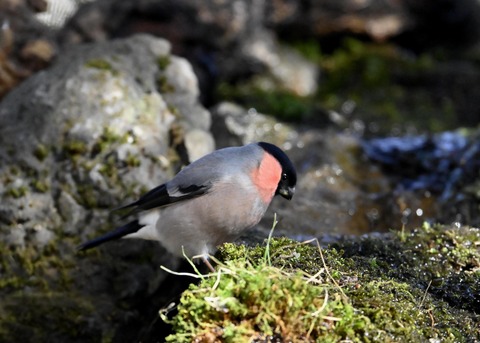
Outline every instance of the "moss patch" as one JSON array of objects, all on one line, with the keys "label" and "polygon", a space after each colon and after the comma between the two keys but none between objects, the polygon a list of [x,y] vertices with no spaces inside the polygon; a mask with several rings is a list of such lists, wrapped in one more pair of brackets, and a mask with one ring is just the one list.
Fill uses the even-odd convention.
[{"label": "moss patch", "polygon": [[68,155],[69,156],[73,157],[77,155],[82,155],[87,153],[88,151],[88,147],[86,143],[80,140],[76,139],[71,139],[64,142],[63,149]]},{"label": "moss patch", "polygon": [[23,186],[15,187],[10,187],[5,193],[6,195],[14,198],[18,198],[22,197],[26,195],[28,191],[28,187],[21,185]]},{"label": "moss patch", "polygon": [[[462,112],[468,112],[472,107],[467,105],[475,102],[474,92],[467,104],[466,97],[451,91],[452,86],[445,87],[456,80],[459,74],[451,74],[450,69],[456,65],[456,58],[449,60],[432,53],[415,55],[390,43],[367,43],[351,38],[343,40],[332,52],[324,53],[317,41],[288,42],[291,46],[312,62],[318,65],[321,73],[316,94],[308,97],[299,97],[285,89],[280,82],[267,89],[262,88],[260,83],[254,77],[238,80],[227,80],[218,84],[216,91],[216,97],[221,100],[236,102],[248,108],[253,107],[260,112],[277,116],[285,120],[296,120],[307,119],[322,123],[332,123],[330,111],[340,114],[342,121],[334,120],[341,127],[348,125],[354,120],[358,120],[366,124],[365,132],[377,135],[417,131],[440,132],[464,125]],[[475,77],[469,81],[456,81],[457,89],[465,89],[466,93],[475,87]],[[464,85],[468,82],[472,83],[470,87]]]},{"label": "moss patch", "polygon": [[254,84],[246,83],[239,85],[231,85],[227,83],[220,83],[216,90],[217,95],[220,99],[225,100],[233,101],[249,108],[254,107],[258,112],[270,114],[287,121],[294,121],[310,117],[314,109],[314,101],[313,97],[302,97],[283,89],[267,90],[262,89]]},{"label": "moss patch", "polygon": [[347,100],[354,106],[353,114],[360,119],[376,123],[376,128],[387,128],[386,134],[394,125],[406,129],[409,125],[420,130],[440,131],[455,127],[457,119],[452,99],[448,97],[438,98],[431,88],[432,79],[436,73],[440,73],[441,65],[430,55],[411,56],[390,44],[382,44],[364,43],[354,39],[346,39],[342,46],[329,55],[323,55],[319,62],[325,72],[325,77],[319,88],[318,99],[328,108],[351,115],[346,107]]},{"label": "moss patch", "polygon": [[37,159],[41,161],[44,161],[50,152],[48,147],[42,144],[38,144],[38,145],[34,151],[34,154]]},{"label": "moss patch", "polygon": [[163,94],[167,93],[171,93],[175,92],[175,86],[169,82],[168,78],[164,75],[160,75],[157,79],[156,81],[156,85],[159,92]]},{"label": "moss patch", "polygon": [[102,133],[95,143],[93,145],[92,149],[92,153],[94,156],[109,149],[115,144],[127,143],[130,135],[128,134],[123,135],[123,136],[116,133],[110,128],[105,126],[103,129]]},{"label": "moss patch", "polygon": [[48,182],[44,180],[36,179],[34,180],[33,180],[31,185],[34,190],[41,193],[46,193],[50,188],[50,186]]},{"label": "moss patch", "polygon": [[73,262],[58,258],[58,242],[51,242],[46,248],[39,251],[35,248],[10,248],[1,243],[0,246],[0,252],[3,258],[0,264],[0,292],[27,287],[36,289],[47,290],[49,284],[54,283],[58,290],[69,284],[70,278],[62,272],[75,266]]},{"label": "moss patch", "polygon": [[113,75],[117,75],[119,72],[112,65],[109,61],[102,59],[91,59],[85,63],[85,66],[89,68],[105,71],[107,71],[113,74]]},{"label": "moss patch", "polygon": [[354,316],[354,308],[332,284],[317,285],[318,279],[312,278],[309,282],[303,272],[291,273],[263,264],[253,265],[243,259],[228,262],[221,268],[218,278],[208,278],[198,286],[192,286],[182,296],[179,313],[174,321],[174,328],[179,334],[168,337],[168,342],[212,342],[216,341],[241,342],[263,340],[267,337],[276,337],[285,341],[307,341],[320,337],[326,337],[333,342],[354,335],[354,329],[364,330],[369,324],[369,319],[362,315]]},{"label": "moss patch", "polygon": [[346,242],[336,247],[344,249],[345,255],[355,259],[359,266],[375,257],[380,265],[379,269],[387,276],[411,283],[423,289],[427,288],[432,295],[447,302],[455,308],[467,310],[480,315],[480,229],[465,227],[459,228],[425,224],[421,227],[408,233],[396,233],[393,240],[372,239]]},{"label": "moss patch", "polygon": [[0,307],[0,342],[91,342],[110,341],[106,315],[101,314],[97,307],[105,306],[81,292],[77,292],[73,286],[77,282],[84,282],[76,278],[75,269],[80,268],[78,258],[74,253],[61,254],[66,251],[74,251],[74,245],[80,242],[80,237],[69,238],[62,235],[57,240],[50,242],[45,248],[40,249],[36,246],[28,246],[24,248],[10,248],[0,241],[0,294],[1,298]]},{"label": "moss patch", "polygon": [[[2,319],[3,324],[0,328],[0,340],[7,342],[14,336],[18,341],[31,342],[37,342],[49,340],[55,342],[66,341],[73,342],[90,341],[94,336],[90,327],[88,331],[84,328],[90,326],[89,317],[95,310],[93,306],[89,304],[80,303],[74,299],[61,294],[53,294],[49,295],[41,294],[19,294],[12,297],[4,303],[4,319]],[[97,325],[97,332],[99,338],[101,333]],[[21,307],[21,303],[28,304],[28,307]],[[51,333],[47,338],[45,332]]]},{"label": "moss patch", "polygon": [[159,68],[161,71],[165,71],[170,64],[171,64],[171,60],[169,55],[162,55],[164,56],[159,56],[157,59],[157,64]]},{"label": "moss patch", "polygon": [[341,340],[356,342],[423,342],[431,340],[446,342],[468,342],[480,339],[480,322],[478,317],[479,255],[480,234],[479,229],[434,227],[426,226],[411,233],[400,233],[386,239],[368,238],[346,242],[327,249],[282,238],[272,240],[267,248],[259,246],[251,248],[226,243],[218,253],[222,262],[217,267],[218,273],[210,277],[205,277],[199,285],[193,285],[182,295],[177,314],[172,321],[175,333],[167,339],[172,342],[231,342],[279,340],[297,342],[337,342]]}]

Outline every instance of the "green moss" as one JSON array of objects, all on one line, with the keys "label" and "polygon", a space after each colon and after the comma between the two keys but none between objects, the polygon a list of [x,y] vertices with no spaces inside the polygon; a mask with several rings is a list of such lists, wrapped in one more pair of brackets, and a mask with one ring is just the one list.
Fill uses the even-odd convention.
[{"label": "green moss", "polygon": [[21,186],[17,187],[13,187],[9,188],[6,192],[6,195],[14,198],[18,198],[22,197],[26,195],[28,191],[28,188],[25,186]]},{"label": "green moss", "polygon": [[163,75],[159,76],[157,79],[156,85],[157,83],[157,88],[161,94],[176,92],[175,91],[175,87],[169,82],[167,77]]},{"label": "green moss", "polygon": [[10,167],[10,173],[13,175],[19,175],[20,173],[20,168],[18,166],[14,165],[13,165],[11,166]]},{"label": "green moss", "polygon": [[94,187],[90,184],[77,184],[77,192],[78,196],[76,200],[81,204],[87,207],[88,208],[93,208],[97,207],[98,203],[98,195]]},{"label": "green moss", "polygon": [[219,341],[232,342],[253,340],[272,335],[284,341],[321,342],[336,342],[342,340],[357,342],[425,342],[433,339],[445,342],[466,342],[480,339],[479,310],[479,229],[449,229],[427,226],[410,234],[400,233],[389,240],[368,238],[344,242],[335,248],[321,249],[309,244],[303,244],[282,238],[271,240],[267,253],[265,246],[250,247],[227,244],[221,247],[218,255],[223,262],[217,268],[219,274],[206,278],[197,286],[192,286],[183,295],[178,308],[178,315],[173,318],[174,334],[167,340],[180,342],[201,341]]},{"label": "green moss", "polygon": [[480,313],[480,250],[479,246],[480,238],[480,230],[475,228],[447,228],[439,225],[433,226],[426,224],[422,227],[409,233],[396,233],[394,239],[388,241],[376,239],[345,243],[340,246],[348,256],[356,259],[359,264],[376,256],[379,263],[383,263],[387,275],[406,282],[415,282],[425,288],[431,283],[429,292],[459,308]]},{"label": "green moss", "polygon": [[179,107],[173,106],[175,105],[168,104],[167,106],[170,113],[177,117],[180,117],[180,112],[178,108]]},{"label": "green moss", "polygon": [[323,56],[319,42],[315,40],[303,40],[301,41],[297,41],[289,44],[302,55],[306,58],[312,62],[317,63],[321,63]]},{"label": "green moss", "polygon": [[171,63],[171,59],[169,55],[162,55],[164,56],[159,56],[157,59],[157,64],[159,68],[161,71],[165,71],[170,64]]},{"label": "green moss", "polygon": [[136,156],[134,155],[129,152],[126,157],[126,159],[125,161],[128,167],[138,167],[142,164],[141,163],[140,159]]},{"label": "green moss", "polygon": [[280,89],[274,90],[265,90],[250,84],[237,85],[233,86],[227,83],[220,83],[216,90],[219,99],[237,102],[242,105],[255,108],[258,112],[271,114],[284,120],[297,120],[311,116],[314,105],[314,99],[310,97],[302,97],[285,90]]},{"label": "green moss", "polygon": [[116,144],[120,144],[127,143],[129,139],[129,134],[121,135],[118,134],[108,127],[104,127],[102,133],[98,139],[95,143],[92,148],[92,154],[96,155],[107,150],[112,148],[112,145]]},{"label": "green moss", "polygon": [[[105,326],[106,318],[98,318],[98,308],[92,305],[92,299],[82,293],[77,293],[72,287],[80,261],[74,253],[74,243],[67,237],[58,233],[58,238],[49,243],[45,248],[27,244],[22,248],[13,248],[0,241],[0,299],[0,342],[99,342],[102,338],[107,340],[111,333]],[[61,254],[64,250],[70,253]],[[12,226],[9,230],[16,230]]]},{"label": "green moss", "polygon": [[116,160],[116,157],[112,155],[109,155],[104,161],[102,165],[100,166],[99,170],[101,174],[110,179],[114,180],[118,180],[118,172]]},{"label": "green moss", "polygon": [[55,280],[55,286],[60,286],[68,283],[69,278],[65,275],[63,277],[59,277],[58,271],[62,269],[73,267],[75,263],[59,258],[57,246],[58,242],[51,242],[45,249],[38,249],[37,247],[19,248],[10,248],[0,242],[0,252],[3,257],[0,264],[0,292],[15,289],[21,289],[25,287],[33,288],[44,291],[49,289],[49,283]]},{"label": "green moss", "polygon": [[169,336],[166,341],[175,342],[211,341],[215,338],[227,342],[241,342],[254,340],[273,335],[280,337],[285,341],[309,341],[314,338],[325,337],[329,327],[328,340],[335,342],[350,336],[354,328],[365,329],[369,324],[369,319],[362,315],[354,316],[354,309],[331,284],[315,285],[317,279],[307,283],[303,273],[286,273],[277,268],[261,264],[255,266],[244,260],[231,261],[223,267],[225,272],[218,278],[208,278],[198,286],[192,286],[182,296],[177,317],[174,321],[174,329],[182,334]]},{"label": "green moss", "polygon": [[118,74],[117,70],[113,68],[112,64],[108,61],[103,59],[91,59],[85,63],[85,66],[89,68],[96,69],[104,71],[108,71],[114,75]]},{"label": "green moss", "polygon": [[[157,88],[161,93],[171,93],[175,91],[175,87],[170,83],[168,79],[164,74],[165,73],[160,73],[160,74],[157,78],[156,82]],[[171,59],[169,55],[165,55],[163,56],[159,56],[157,59],[157,64],[161,72],[165,71],[170,64],[171,63]]]},{"label": "green moss", "polygon": [[49,149],[44,145],[43,144],[39,144],[34,151],[34,154],[37,159],[41,161],[44,161],[46,157],[47,157],[49,153]]},{"label": "green moss", "polygon": [[[90,303],[61,294],[47,294],[25,293],[11,296],[3,304],[4,308],[0,330],[0,341],[6,342],[14,340],[18,342],[69,341],[91,341],[94,337],[91,332],[86,331],[85,327],[91,326],[89,318],[94,313],[95,309]],[[96,331],[97,337],[101,335],[101,331]]]},{"label": "green moss", "polygon": [[32,182],[32,185],[31,185],[35,191],[42,193],[46,193],[50,188],[49,184],[47,181],[38,179],[34,179]]},{"label": "green moss", "polygon": [[346,101],[353,101],[355,105],[355,116],[367,122],[375,122],[378,128],[385,130],[383,134],[388,134],[394,125],[407,129],[409,125],[421,130],[439,131],[454,127],[456,120],[455,109],[452,105],[452,99],[446,97],[441,101],[424,85],[432,83],[428,80],[438,71],[438,65],[430,55],[411,56],[404,53],[399,49],[390,44],[380,44],[366,43],[353,39],[346,39],[342,46],[329,55],[323,54],[319,63],[325,72],[323,80],[319,86],[318,98],[327,108],[342,112],[342,108]]},{"label": "green moss", "polygon": [[[290,44],[309,60],[317,64],[322,72],[317,93],[309,97],[299,97],[283,89],[281,83],[271,85],[272,89],[265,90],[260,87],[254,78],[240,81],[235,84],[224,82],[219,84],[216,90],[216,96],[223,100],[236,102],[248,108],[252,107],[263,113],[271,114],[287,120],[312,119],[322,122],[330,122],[329,111],[334,111],[342,115],[346,120],[345,126],[353,119],[358,119],[368,124],[366,130],[370,130],[376,134],[391,134],[393,130],[407,131],[413,128],[419,131],[426,130],[436,132],[451,129],[459,125],[458,109],[462,101],[456,93],[448,92],[440,80],[448,78],[445,74],[445,65],[432,54],[413,55],[389,43],[367,43],[351,38],[343,41],[334,51],[327,53],[322,51],[319,43],[314,41],[295,42]],[[438,90],[442,91],[443,97],[438,97]]]},{"label": "green moss", "polygon": [[63,147],[63,149],[69,156],[82,155],[88,152],[88,148],[86,143],[80,140],[75,139],[71,139],[64,142]]},{"label": "green moss", "polygon": [[130,136],[130,133],[126,133],[122,135],[120,135],[114,132],[110,128],[106,127],[104,127],[103,132],[101,138],[104,142],[111,143],[117,143],[117,142],[122,144],[127,143]]}]

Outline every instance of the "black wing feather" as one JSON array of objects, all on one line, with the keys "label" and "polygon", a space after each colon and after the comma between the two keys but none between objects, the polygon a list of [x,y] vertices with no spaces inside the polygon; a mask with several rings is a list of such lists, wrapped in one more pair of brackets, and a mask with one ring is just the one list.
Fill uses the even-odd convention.
[{"label": "black wing feather", "polygon": [[117,209],[118,210],[133,208],[133,210],[126,216],[139,212],[170,205],[176,202],[194,198],[207,193],[211,186],[204,185],[200,186],[192,185],[185,187],[180,187],[173,197],[168,192],[166,184],[163,184],[151,190],[142,196],[137,201]]},{"label": "black wing feather", "polygon": [[136,207],[140,210],[150,209],[156,207],[168,205],[170,202],[170,196],[167,191],[166,184],[162,184],[152,189],[143,195],[136,201],[121,207],[115,210],[121,210]]}]

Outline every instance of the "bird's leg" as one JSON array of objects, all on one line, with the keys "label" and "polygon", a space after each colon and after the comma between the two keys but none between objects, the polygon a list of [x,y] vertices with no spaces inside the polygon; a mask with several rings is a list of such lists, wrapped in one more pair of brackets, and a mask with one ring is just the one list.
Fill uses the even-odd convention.
[{"label": "bird's leg", "polygon": [[208,259],[208,255],[202,255],[201,259],[210,270],[213,274],[214,273],[216,272],[212,265],[211,264]]}]

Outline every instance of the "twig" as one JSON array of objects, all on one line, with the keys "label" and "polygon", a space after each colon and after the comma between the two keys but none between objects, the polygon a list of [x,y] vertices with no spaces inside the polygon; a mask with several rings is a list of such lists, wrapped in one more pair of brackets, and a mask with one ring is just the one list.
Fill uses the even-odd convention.
[{"label": "twig", "polygon": [[423,304],[425,300],[429,289],[431,285],[433,280],[430,280],[430,281],[424,293],[423,297],[419,306],[419,309],[423,307]]}]

